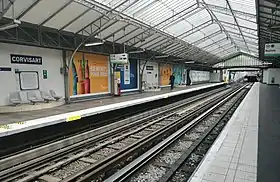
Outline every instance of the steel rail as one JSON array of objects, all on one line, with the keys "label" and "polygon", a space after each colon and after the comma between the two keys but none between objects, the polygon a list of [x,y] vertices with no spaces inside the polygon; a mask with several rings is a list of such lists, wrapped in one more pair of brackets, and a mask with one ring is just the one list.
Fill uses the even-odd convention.
[{"label": "steel rail", "polygon": [[149,150],[145,153],[116,173],[104,181],[107,182],[117,181],[119,182],[127,180],[127,179],[145,164],[152,159],[162,151],[165,149],[177,140],[185,133],[191,129],[199,123],[203,119],[213,112],[219,107],[246,87],[246,85],[240,88],[241,89],[236,90],[225,98],[224,98],[217,103],[217,102],[211,107],[202,114],[197,117],[184,126],[180,129],[164,140],[154,147]]},{"label": "steel rail", "polygon": [[126,162],[128,157],[130,158],[136,155],[138,150],[142,151],[144,149],[149,149],[153,144],[162,140],[167,137],[168,134],[172,134],[174,132],[180,127],[184,126],[187,123],[219,102],[232,93],[232,91],[218,98],[214,99],[210,102],[184,115],[177,119],[167,126],[156,132],[143,138],[135,143],[123,149],[119,152],[94,165],[92,165],[81,171],[63,180],[63,182],[70,181],[88,181],[99,176],[103,176],[102,174],[109,173],[110,170],[118,170],[114,168]]},{"label": "steel rail", "polygon": [[[9,169],[0,172],[0,179],[2,180],[27,170],[27,169],[35,167],[37,165],[42,164],[52,159],[62,156],[66,155],[68,153],[76,150],[94,142],[97,142],[116,135],[125,130],[140,124],[146,121],[150,120],[155,117],[164,116],[162,119],[172,115],[172,113],[166,115],[167,112],[171,112],[176,109],[188,105],[206,98],[225,89],[224,88],[215,90],[189,98],[178,102],[180,103],[170,104],[173,106],[169,109],[170,105],[165,106],[165,109],[161,107],[162,108],[155,109],[156,114],[149,115],[145,117],[142,116],[140,120],[137,116],[136,118],[136,122],[133,122],[129,119],[127,119],[123,126],[119,127],[121,123],[115,124],[115,129],[110,129],[110,127],[105,127],[105,131],[95,130],[88,132],[53,143],[18,155],[7,158],[3,160],[0,160],[2,169],[5,167]],[[67,144],[70,146],[62,145],[58,145],[61,143]],[[15,167],[15,163],[23,163],[21,164]],[[34,155],[34,153],[40,154],[42,156]],[[94,137],[93,132],[95,135]]]},{"label": "steel rail", "polygon": [[[176,173],[179,169],[191,155],[191,154],[195,152],[199,146],[201,146],[206,139],[222,121],[222,120],[226,118],[229,112],[236,109],[235,106],[240,104],[240,103],[246,95],[249,92],[247,91],[243,91],[242,93],[238,93],[237,96],[237,97],[229,107],[220,115],[218,119],[213,126],[209,128],[207,132],[205,132],[203,136],[192,145],[187,152],[183,154],[180,158],[170,169],[164,176],[163,175],[159,181],[160,182],[166,182],[170,180]],[[219,136],[217,134],[215,139]],[[211,140],[214,141],[216,140]],[[207,152],[206,150],[205,153]]]}]

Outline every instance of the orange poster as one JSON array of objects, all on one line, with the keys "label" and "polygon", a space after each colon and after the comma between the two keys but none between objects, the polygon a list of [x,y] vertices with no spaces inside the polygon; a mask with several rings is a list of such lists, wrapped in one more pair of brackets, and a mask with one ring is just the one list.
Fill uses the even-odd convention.
[{"label": "orange poster", "polygon": [[172,73],[172,65],[166,64],[160,64],[160,85],[165,86],[165,85],[169,85],[170,84],[170,80],[169,80]]},{"label": "orange poster", "polygon": [[108,57],[106,56],[94,54],[90,54],[76,53],[76,55],[74,56],[72,68],[69,72],[70,86],[69,84],[70,91],[70,95],[76,95],[96,93],[107,92],[109,91],[108,84]]}]

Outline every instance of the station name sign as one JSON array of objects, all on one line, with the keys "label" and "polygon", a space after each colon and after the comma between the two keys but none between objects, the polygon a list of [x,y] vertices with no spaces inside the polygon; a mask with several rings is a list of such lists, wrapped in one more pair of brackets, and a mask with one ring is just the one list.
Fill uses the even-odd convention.
[{"label": "station name sign", "polygon": [[269,44],[265,44],[265,50],[264,52],[265,56],[278,56],[276,57],[280,56],[280,43],[267,43]]},{"label": "station name sign", "polygon": [[42,65],[42,57],[36,56],[22,55],[12,54],[10,55],[11,59],[11,63],[14,64],[31,64]]}]

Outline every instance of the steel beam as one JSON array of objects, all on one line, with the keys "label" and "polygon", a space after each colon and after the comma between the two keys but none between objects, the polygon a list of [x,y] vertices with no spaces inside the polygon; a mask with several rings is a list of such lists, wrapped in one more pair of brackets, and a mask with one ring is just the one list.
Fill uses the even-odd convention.
[{"label": "steel beam", "polygon": [[[223,46],[225,50],[226,49],[231,48],[236,48],[233,46],[232,45],[230,42],[229,44],[227,44]],[[216,48],[212,50],[211,49],[211,53],[215,54],[216,52],[221,50],[221,48],[219,47],[217,48]],[[228,47],[229,46],[231,47]]]},{"label": "steel beam", "polygon": [[[210,10],[224,15],[231,16],[227,11],[221,11],[214,9],[212,9]],[[236,16],[238,19],[246,21],[251,23],[255,23],[256,25],[256,21],[255,21],[248,19],[244,18],[241,16]]]},{"label": "steel beam", "polygon": [[[167,22],[170,23],[171,23],[175,20],[173,18],[179,15],[180,16],[176,18],[181,18],[181,17],[186,15],[191,12],[184,13],[187,10],[198,5],[195,4],[191,6],[186,8],[179,12],[166,19],[165,20],[160,22],[154,26],[152,26],[148,28],[143,32],[136,35],[128,40],[126,41],[130,41],[134,39],[135,37],[142,36],[142,34],[149,32],[148,33],[146,37],[142,37],[140,38],[144,38],[144,39],[150,36],[151,36],[150,30],[151,31],[153,32],[152,35],[156,32],[158,32],[154,30],[154,29],[163,24]],[[181,13],[183,13],[183,14],[182,16]],[[167,24],[163,25],[166,26],[166,25]],[[137,41],[136,43],[138,43]]]},{"label": "steel beam", "polygon": [[[182,19],[182,17],[181,17],[175,20],[176,21],[171,22],[168,24],[164,26],[158,28],[166,30],[167,29],[173,26],[183,20]],[[187,15],[183,17],[185,19],[186,19],[194,15],[195,14],[196,14],[203,10],[204,9],[198,8],[196,8],[192,10],[186,14]]]},{"label": "steel beam", "polygon": [[151,48],[156,47],[160,45],[170,41],[171,40],[168,40],[164,38],[164,39],[159,40],[145,47],[145,49],[153,49]]},{"label": "steel beam", "polygon": [[189,53],[197,52],[198,51],[203,51],[198,49],[193,50],[195,49],[189,49],[185,47],[182,47],[182,48],[175,50],[170,53],[171,54],[175,56],[180,55],[178,54],[183,54],[184,52],[185,55],[189,55]]},{"label": "steel beam", "polygon": [[211,8],[209,8],[209,7],[204,1],[204,0],[201,1],[203,2],[202,6],[206,6],[205,7],[208,11],[208,12],[213,19],[214,19],[221,29],[222,30],[225,32],[226,36],[230,39],[233,44],[235,44],[234,40],[232,39],[230,35],[227,31],[224,26],[217,17],[211,10]]},{"label": "steel beam", "polygon": [[41,0],[36,0],[25,10],[16,18],[17,20],[21,19],[25,14],[26,16],[26,12],[27,13],[38,4]]},{"label": "steel beam", "polygon": [[[266,22],[269,21],[273,18],[274,15],[269,15],[272,17],[266,17],[262,15],[261,16],[262,11],[259,16],[259,17],[267,20],[263,21],[261,19],[262,22],[260,23],[267,24],[271,24]],[[279,18],[278,20],[274,18],[273,21],[279,23],[280,23],[280,22]],[[279,17],[280,19],[280,16]]]},{"label": "steel beam", "polygon": [[[251,39],[258,40],[258,39],[257,35],[256,37],[252,37],[247,35],[243,35],[243,36]],[[241,35],[240,34],[235,32],[229,31],[228,32],[228,33],[237,35]]]},{"label": "steel beam", "polygon": [[168,41],[165,43],[160,45],[159,48],[160,49],[156,49],[154,48],[150,50],[157,52],[162,51],[164,51],[166,49],[170,48],[171,47],[175,47],[176,45],[175,46],[173,41]]},{"label": "steel beam", "polygon": [[[145,30],[153,29],[153,31],[155,27],[149,25],[134,18],[129,17],[125,14],[120,12],[115,11],[118,15],[124,17],[128,17],[131,21],[132,19],[133,23],[138,23],[136,24],[142,25],[148,28]],[[178,43],[182,44],[186,46],[187,46],[187,43],[185,41],[178,39],[178,38],[160,30],[156,30],[152,33],[154,33],[156,32],[166,36],[172,39],[173,37],[174,39],[174,40],[178,41]],[[97,0],[92,0],[92,3],[87,1],[89,3],[93,5],[100,6],[101,6],[111,11],[113,9],[108,6],[96,1]],[[179,18],[177,17],[181,15],[180,12],[176,14],[168,19],[170,21],[174,21],[174,19]],[[195,4],[195,8],[197,5],[198,4]],[[184,13],[184,11],[181,12]],[[188,8],[190,8],[189,6]],[[165,19],[164,21],[166,21]]]},{"label": "steel beam", "polygon": [[[135,32],[135,31],[139,29],[137,26],[136,28],[131,31],[127,33],[123,33],[125,34],[114,41],[116,42],[120,40],[129,35],[130,35]],[[144,29],[143,31],[145,31]]]},{"label": "steel beam", "polygon": [[178,55],[183,53],[184,51],[184,53],[188,51],[189,50],[184,47],[181,48],[176,50],[176,49],[170,53],[171,55],[178,56]]},{"label": "steel beam", "polygon": [[229,40],[227,38],[223,38],[217,41],[214,41],[214,42],[205,46],[204,46],[200,48],[205,50],[206,48],[219,43],[220,42],[224,41],[225,40]]},{"label": "steel beam", "polygon": [[181,49],[186,49],[186,47],[182,45],[178,44],[178,45],[173,47],[173,48],[163,51],[165,53],[163,54],[168,54],[172,53],[176,50]]},{"label": "steel beam", "polygon": [[229,50],[233,50],[236,48],[232,47],[229,47],[229,48],[217,50],[212,52],[214,53],[212,54],[218,54],[222,52],[226,52],[230,53]]},{"label": "steel beam", "polygon": [[230,4],[228,0],[226,0],[228,6],[230,10],[236,24],[239,30],[240,34],[241,34],[244,41],[246,45],[248,51],[250,52],[250,50],[245,39],[243,35],[243,32],[242,32],[238,22],[232,9]]},{"label": "steel beam", "polygon": [[[175,46],[173,41],[172,43],[168,44],[170,45],[164,46],[164,48],[162,48],[162,52],[166,51],[170,51],[168,50],[176,48],[183,46],[179,44],[175,44]],[[152,49],[157,52],[158,52],[159,49],[154,49],[156,48]]]},{"label": "steel beam", "polygon": [[58,30],[61,31],[62,31],[68,27],[73,23],[79,19],[80,18],[87,13],[93,9],[89,8],[74,18],[69,22],[67,23]]},{"label": "steel beam", "polygon": [[4,0],[1,0],[0,4],[1,3],[3,4],[1,5],[3,9],[2,10],[0,13],[0,21],[9,9],[12,5],[13,6],[15,0],[7,0],[8,2],[7,6],[5,3],[4,5]]},{"label": "steel beam", "polygon": [[[207,5],[212,11],[212,9],[225,11],[230,10],[226,8],[221,6],[216,5],[208,4],[204,2],[200,2],[200,4]],[[252,18],[256,18],[256,15],[254,14],[249,13],[241,11],[235,10],[232,11],[236,14],[238,14]]]},{"label": "steel beam", "polygon": [[177,34],[177,38],[183,39],[184,38],[192,34],[202,30],[204,28],[208,26],[213,24],[212,20],[209,20],[203,23],[198,25],[199,26],[194,27],[190,30],[189,30],[178,35]]},{"label": "steel beam", "polygon": [[120,10],[120,12],[123,12],[133,5],[139,1],[141,0],[134,0],[131,4],[131,1],[129,1],[130,4],[123,9]]},{"label": "steel beam", "polygon": [[131,44],[128,46],[132,46],[132,47],[136,45],[141,42],[142,42],[141,45],[138,46],[141,47],[149,43],[154,41],[155,40],[160,39],[158,38],[162,38],[162,36],[160,35],[156,37],[151,39],[152,40],[146,41],[146,40]]},{"label": "steel beam", "polygon": [[[103,12],[95,10],[98,12],[102,14],[102,15],[95,20],[94,20],[79,30],[74,34],[78,34],[88,27],[94,24],[95,22],[100,20],[104,18],[105,17],[109,17],[109,13],[110,14],[118,8],[127,2],[129,0],[125,0],[127,1],[124,1],[119,4],[113,8],[109,8],[111,9],[108,11],[107,10],[105,15]],[[97,6],[97,4],[92,4],[93,7],[97,7],[103,10],[105,9],[102,8]],[[86,1],[86,2],[91,4],[90,2]],[[107,21],[110,21],[110,17],[109,20]]]},{"label": "steel beam", "polygon": [[125,28],[126,28],[131,25],[129,24],[126,25],[118,29],[114,32],[113,32],[102,39],[106,40],[114,35],[119,32],[123,30],[125,30]]},{"label": "steel beam", "polygon": [[[252,42],[247,40],[247,43],[251,45],[258,46],[258,43]],[[243,41],[239,39],[234,39],[240,42],[244,42]]]},{"label": "steel beam", "polygon": [[[237,25],[232,23],[220,20],[220,22],[228,25],[237,26]],[[249,29],[247,30],[257,31],[257,29],[249,28],[251,27],[246,27],[239,25],[240,28]],[[231,28],[232,28],[232,27],[231,26]]]},{"label": "steel beam", "polygon": [[43,22],[39,24],[39,27],[42,27],[43,26],[50,20],[54,17],[60,12],[72,3],[74,0],[70,0],[55,12],[44,20]]},{"label": "steel beam", "polygon": [[216,36],[222,34],[220,33],[224,33],[220,30],[217,31],[202,38],[192,43],[192,44],[196,46],[200,44],[208,39],[210,39]]}]

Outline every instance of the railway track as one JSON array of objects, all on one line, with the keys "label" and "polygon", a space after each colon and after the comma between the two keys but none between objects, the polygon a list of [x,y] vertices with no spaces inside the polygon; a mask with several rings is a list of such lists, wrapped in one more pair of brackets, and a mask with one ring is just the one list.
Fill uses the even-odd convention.
[{"label": "railway track", "polygon": [[[218,89],[198,96],[183,100],[174,104],[148,112],[143,115],[138,115],[133,118],[128,119],[123,123],[118,125],[114,128],[106,127],[101,131],[96,130],[94,136],[91,131],[79,137],[73,137],[62,142],[57,142],[43,147],[1,160],[1,164],[0,181],[79,181],[83,181],[95,176],[97,181],[102,180],[110,174],[107,173],[114,173],[114,170],[121,167],[138,156],[157,142],[165,138],[176,130],[189,120],[194,118],[199,115],[205,110],[209,108],[222,99],[232,93],[232,89]],[[67,141],[71,144],[66,145]],[[135,150],[140,151],[135,153]]]},{"label": "railway track", "polygon": [[152,148],[106,180],[104,182],[121,181],[128,181],[132,182],[147,181],[151,182],[155,181],[160,182],[168,182],[166,181],[174,182],[187,181],[214,142],[225,125],[248,91],[247,86],[243,86],[239,91],[234,93],[223,100],[186,125],[176,132]]}]

